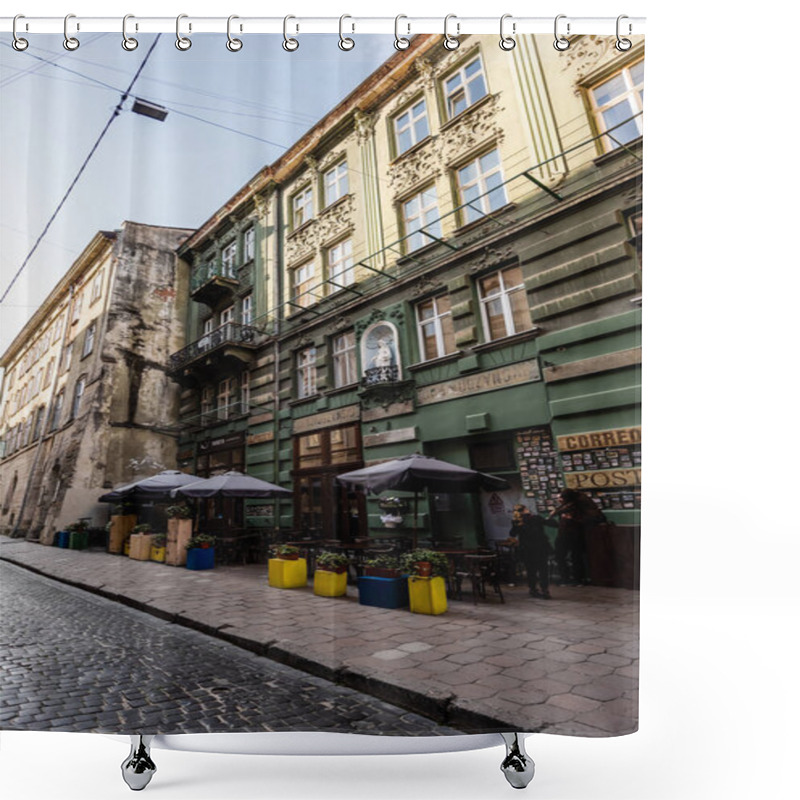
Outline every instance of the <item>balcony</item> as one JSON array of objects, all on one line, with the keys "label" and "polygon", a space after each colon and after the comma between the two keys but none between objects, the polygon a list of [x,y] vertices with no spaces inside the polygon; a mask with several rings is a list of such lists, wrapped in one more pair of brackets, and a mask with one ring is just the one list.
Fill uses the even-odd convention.
[{"label": "balcony", "polygon": [[265,339],[265,335],[256,328],[251,326],[228,322],[200,338],[181,350],[170,355],[167,369],[168,373],[177,379],[208,371],[217,371],[220,367],[228,366],[240,369],[250,363],[254,358],[255,351]]},{"label": "balcony", "polygon": [[229,265],[205,264],[192,269],[191,282],[191,296],[194,301],[213,307],[224,298],[231,298],[240,285],[239,281],[235,276],[235,270]]}]

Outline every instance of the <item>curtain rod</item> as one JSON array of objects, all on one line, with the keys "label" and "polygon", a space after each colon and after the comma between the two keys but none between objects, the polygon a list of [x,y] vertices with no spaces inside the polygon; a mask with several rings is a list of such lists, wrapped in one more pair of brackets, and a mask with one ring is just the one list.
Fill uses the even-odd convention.
[{"label": "curtain rod", "polygon": [[[500,33],[501,17],[480,17],[448,15],[447,22],[441,17],[400,16],[396,17],[367,17],[346,15],[342,17],[314,17],[308,16],[270,17],[206,17],[180,15],[180,35],[204,33],[266,34],[285,34],[287,24],[290,35],[319,33],[338,34],[398,34],[405,36],[421,33],[444,35],[446,24],[449,36]],[[123,17],[85,17],[78,15],[63,17],[40,17],[19,15],[16,22],[16,33],[21,36],[26,34],[65,33],[65,26],[69,36],[85,33],[122,32]],[[559,15],[557,24],[560,36],[595,34],[614,36],[618,32],[623,36],[644,34],[645,30],[645,17],[574,17]],[[556,22],[555,17],[517,17],[505,14],[502,23],[504,34],[510,36],[525,34],[553,34]],[[130,14],[125,24],[128,36],[138,33],[176,33],[178,26],[176,17],[138,17]],[[11,33],[14,28],[14,17],[1,17],[0,32]]]}]

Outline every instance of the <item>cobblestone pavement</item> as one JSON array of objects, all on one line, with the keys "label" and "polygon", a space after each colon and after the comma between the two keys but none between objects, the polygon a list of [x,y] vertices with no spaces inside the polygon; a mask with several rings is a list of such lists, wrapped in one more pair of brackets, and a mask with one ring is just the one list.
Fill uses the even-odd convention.
[{"label": "cobblestone pavement", "polygon": [[235,646],[5,564],[0,564],[0,600],[3,612],[0,628],[0,729],[119,733],[138,732],[183,733],[301,730],[432,735],[457,733],[418,715],[253,654]]},{"label": "cobblestone pavement", "polygon": [[0,536],[0,558],[234,643],[277,661],[411,710],[465,732],[520,731],[596,736],[630,733],[636,729],[638,710],[638,591],[600,587],[552,587],[553,600],[532,600],[524,587],[504,587],[505,605],[492,596],[481,602],[450,601],[445,614],[432,616],[359,605],[356,587],[349,587],[346,598],[315,597],[311,586],[287,591],[267,586],[265,565],[229,566],[198,572],[91,551],[60,549]]}]

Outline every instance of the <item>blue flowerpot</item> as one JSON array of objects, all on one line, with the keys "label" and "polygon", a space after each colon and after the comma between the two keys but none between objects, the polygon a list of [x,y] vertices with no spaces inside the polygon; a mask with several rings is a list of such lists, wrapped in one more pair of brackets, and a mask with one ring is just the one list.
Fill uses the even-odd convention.
[{"label": "blue flowerpot", "polygon": [[69,548],[71,531],[58,531],[56,539],[56,545],[61,548]]},{"label": "blue flowerpot", "polygon": [[359,604],[393,609],[409,607],[409,600],[408,580],[404,577],[398,578],[388,578],[368,576],[362,576],[358,578]]},{"label": "blue flowerpot", "polygon": [[187,555],[186,568],[192,570],[206,570],[214,568],[214,556],[215,552],[213,547],[207,548],[192,548],[187,551]]}]

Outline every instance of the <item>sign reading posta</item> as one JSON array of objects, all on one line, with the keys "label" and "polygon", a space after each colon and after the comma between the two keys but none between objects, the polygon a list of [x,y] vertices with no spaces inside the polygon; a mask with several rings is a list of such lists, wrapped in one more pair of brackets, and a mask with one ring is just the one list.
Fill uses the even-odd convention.
[{"label": "sign reading posta", "polygon": [[612,447],[629,446],[641,443],[641,428],[638,426],[626,428],[616,429],[559,436],[557,440],[559,451],[564,452]]},{"label": "sign reading posta", "polygon": [[[584,467],[578,466],[565,467],[565,484],[569,489],[585,490],[622,489],[641,485],[641,467],[633,462],[633,451],[636,451],[636,460],[639,460],[639,447],[641,443],[641,428],[637,426],[624,428],[565,435],[558,437],[558,448],[561,453],[575,453],[581,451],[595,451],[594,455],[586,454],[583,458]],[[607,466],[603,461],[609,461],[614,468],[592,469],[592,466]],[[570,464],[582,464],[575,461],[575,456],[570,456]]]}]

